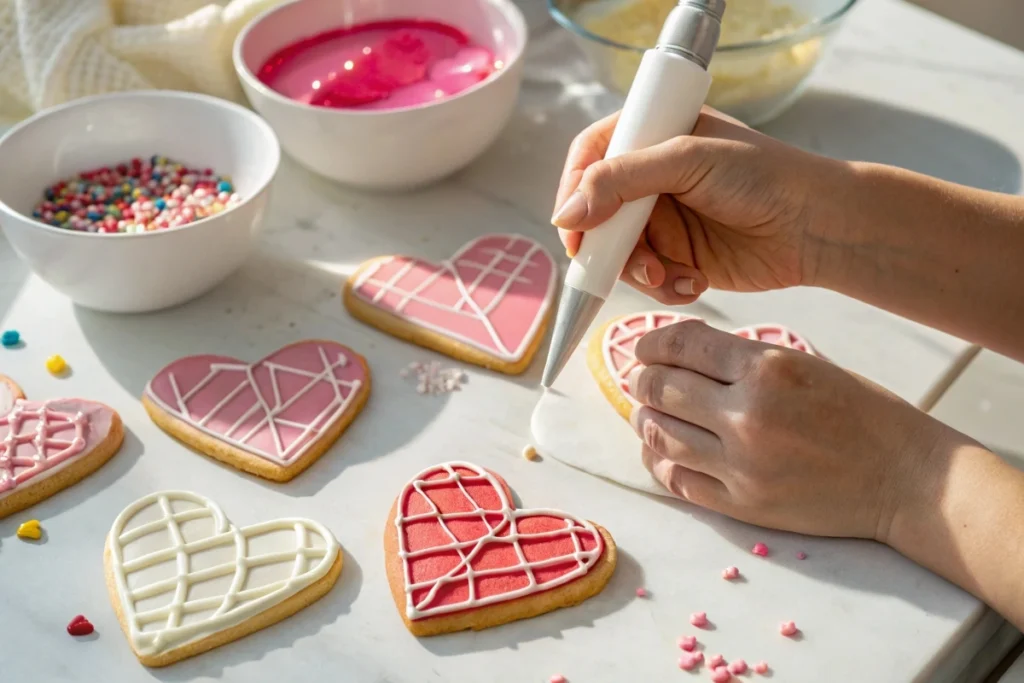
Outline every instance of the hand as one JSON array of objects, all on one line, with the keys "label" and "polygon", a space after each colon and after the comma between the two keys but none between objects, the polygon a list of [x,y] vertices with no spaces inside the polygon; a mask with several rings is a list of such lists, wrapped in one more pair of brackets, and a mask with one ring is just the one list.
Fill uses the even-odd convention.
[{"label": "hand", "polygon": [[809,283],[808,270],[814,268],[815,231],[835,222],[836,205],[843,186],[844,163],[805,153],[752,130],[725,115],[705,107],[692,133],[641,151],[603,160],[618,115],[613,115],[586,128],[571,145],[558,191],[553,223],[558,226],[569,256],[574,255],[586,231],[609,219],[623,203],[656,194],[661,194],[644,234],[628,262],[621,279],[666,305],[690,303],[709,286],[731,291],[760,291]]},{"label": "hand", "polygon": [[954,431],[871,382],[809,354],[737,337],[694,320],[655,330],[641,338],[634,353],[643,365],[631,377],[631,392],[644,405],[634,410],[631,422],[642,440],[643,463],[662,484],[680,498],[746,522],[805,534],[870,538],[887,542],[893,521],[904,517],[925,518],[922,509],[935,502],[928,494],[931,472],[943,469],[925,466],[937,443]]}]

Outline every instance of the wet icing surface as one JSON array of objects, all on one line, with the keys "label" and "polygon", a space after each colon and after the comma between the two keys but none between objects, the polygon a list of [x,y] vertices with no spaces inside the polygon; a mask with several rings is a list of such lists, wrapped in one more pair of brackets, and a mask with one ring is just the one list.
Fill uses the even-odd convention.
[{"label": "wet icing surface", "polygon": [[281,94],[299,102],[333,108],[386,110],[416,106],[457,94],[485,79],[502,65],[488,49],[473,44],[468,36],[457,28],[440,22],[411,19],[395,19],[335,29],[300,40],[276,53],[260,68],[259,77],[262,82]]}]

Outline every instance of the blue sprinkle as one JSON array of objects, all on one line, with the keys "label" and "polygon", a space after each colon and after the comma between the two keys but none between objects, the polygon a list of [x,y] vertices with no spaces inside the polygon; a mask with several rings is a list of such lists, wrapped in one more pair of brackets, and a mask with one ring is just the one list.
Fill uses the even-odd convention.
[{"label": "blue sprinkle", "polygon": [[218,192],[232,192],[232,186],[230,182],[224,181],[220,181],[217,186]]},{"label": "blue sprinkle", "polygon": [[102,217],[98,212],[90,211],[87,214],[88,219],[93,221],[98,220]]},{"label": "blue sprinkle", "polygon": [[157,210],[162,210],[166,208],[166,203],[163,198],[155,200],[154,205]]},{"label": "blue sprinkle", "polygon": [[16,330],[5,330],[0,337],[0,344],[8,348],[13,347],[18,345],[20,341],[20,333]]},{"label": "blue sprinkle", "polygon": [[32,217],[37,219],[41,217],[42,213],[38,210],[34,210],[32,213]]}]

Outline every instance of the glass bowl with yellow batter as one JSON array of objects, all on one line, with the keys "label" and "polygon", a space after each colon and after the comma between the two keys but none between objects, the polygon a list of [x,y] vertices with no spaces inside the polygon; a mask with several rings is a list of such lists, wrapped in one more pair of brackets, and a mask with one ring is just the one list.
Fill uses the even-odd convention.
[{"label": "glass bowl with yellow batter", "polygon": [[[858,0],[727,0],[720,41],[710,67],[713,79],[707,103],[753,126],[763,124],[782,113],[799,95],[836,29]],[[654,45],[663,22],[678,0],[547,0],[554,19],[571,33],[594,67],[597,77],[606,87],[623,95],[628,91],[644,51]]]}]

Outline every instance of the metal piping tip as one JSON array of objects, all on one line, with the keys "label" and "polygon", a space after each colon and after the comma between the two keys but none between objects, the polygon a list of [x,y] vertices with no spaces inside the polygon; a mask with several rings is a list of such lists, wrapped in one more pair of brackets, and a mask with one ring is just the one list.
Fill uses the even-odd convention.
[{"label": "metal piping tip", "polygon": [[562,292],[555,320],[551,344],[542,376],[541,383],[544,388],[550,388],[558,377],[604,303],[604,299],[578,289],[565,285]]}]

